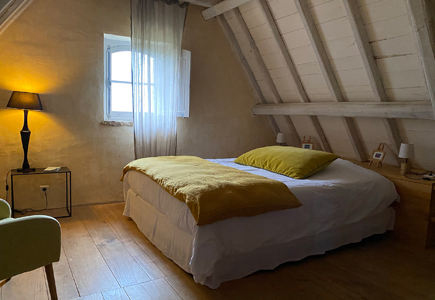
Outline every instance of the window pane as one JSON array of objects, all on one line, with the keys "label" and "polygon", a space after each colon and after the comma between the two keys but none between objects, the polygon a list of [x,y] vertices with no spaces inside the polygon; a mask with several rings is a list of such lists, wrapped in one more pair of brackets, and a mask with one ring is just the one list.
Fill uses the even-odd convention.
[{"label": "window pane", "polygon": [[152,56],[150,59],[150,71],[151,79],[151,83],[154,84],[154,59]]},{"label": "window pane", "polygon": [[126,81],[131,82],[131,52],[129,51],[119,51],[121,52],[116,52],[112,53],[111,66],[111,78],[112,80],[121,81]]},{"label": "window pane", "polygon": [[[144,83],[148,83],[148,73],[150,73],[151,77],[151,83],[154,83],[154,58],[151,57],[149,62],[148,60],[148,56],[146,55],[144,55],[144,60],[142,61],[143,67],[142,71],[143,81]],[[150,64],[151,68],[152,69],[148,69],[148,64]]]},{"label": "window pane", "polygon": [[132,112],[132,89],[131,84],[119,83],[112,83],[111,88],[111,111],[126,112]]},{"label": "window pane", "polygon": [[[144,85],[143,88],[142,92],[143,102],[142,101],[143,107],[142,106],[143,112],[150,112],[150,107],[153,114],[155,111],[155,106],[156,104],[154,100],[155,91],[154,90],[154,86],[152,86]],[[150,96],[149,93],[149,89],[151,89],[151,94]],[[151,99],[150,98],[151,95]]]}]

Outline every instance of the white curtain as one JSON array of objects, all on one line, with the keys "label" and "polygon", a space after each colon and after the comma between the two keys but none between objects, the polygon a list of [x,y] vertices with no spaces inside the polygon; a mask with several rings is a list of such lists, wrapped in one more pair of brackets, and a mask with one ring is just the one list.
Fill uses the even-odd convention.
[{"label": "white curtain", "polygon": [[[132,57],[133,91],[133,103],[135,154],[136,158],[169,155],[176,155],[176,122],[178,89],[179,65],[181,50],[181,42],[187,8],[179,7],[178,1],[164,0],[131,0]],[[170,5],[164,2],[177,2]]]}]

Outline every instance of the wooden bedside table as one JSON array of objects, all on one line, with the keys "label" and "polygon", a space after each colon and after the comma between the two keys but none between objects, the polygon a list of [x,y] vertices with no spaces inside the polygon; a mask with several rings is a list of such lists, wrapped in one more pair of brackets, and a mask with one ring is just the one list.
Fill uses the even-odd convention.
[{"label": "wooden bedside table", "polygon": [[[414,180],[406,177],[400,173],[400,167],[384,164],[382,168],[377,168],[376,165],[368,166],[368,162],[360,162],[350,160],[354,163],[367,169],[369,169],[386,177],[394,183],[399,194],[402,198],[411,199],[413,203],[407,203],[406,205],[413,208],[420,206],[423,213],[428,215],[428,222],[426,238],[426,248],[435,247],[435,180],[430,181],[424,180]],[[423,170],[415,170],[419,173],[426,172]],[[419,177],[415,175],[409,174],[410,177]]]}]

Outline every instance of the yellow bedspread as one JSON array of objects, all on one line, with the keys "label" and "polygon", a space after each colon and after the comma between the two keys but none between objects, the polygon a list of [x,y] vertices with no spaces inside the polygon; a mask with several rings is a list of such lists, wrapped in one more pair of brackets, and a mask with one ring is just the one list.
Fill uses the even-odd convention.
[{"label": "yellow bedspread", "polygon": [[204,225],[213,223],[217,221],[239,216],[252,216],[272,211],[300,207],[300,203],[286,185],[280,182],[208,161],[195,156],[165,156],[139,159],[128,164],[123,170],[123,178],[127,171],[133,170],[143,173],[159,184],[165,190],[176,198],[186,203],[198,225]]}]

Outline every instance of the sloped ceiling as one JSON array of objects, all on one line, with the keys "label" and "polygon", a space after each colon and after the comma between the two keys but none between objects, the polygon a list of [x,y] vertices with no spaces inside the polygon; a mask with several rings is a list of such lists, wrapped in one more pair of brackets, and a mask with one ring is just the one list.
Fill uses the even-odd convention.
[{"label": "sloped ceiling", "polygon": [[0,0],[0,11],[2,11],[10,1],[11,0]]},{"label": "sloped ceiling", "polygon": [[23,12],[33,0],[0,0],[0,34]]},{"label": "sloped ceiling", "polygon": [[[427,14],[418,17],[420,13],[426,13],[424,0],[252,0],[219,16],[221,23],[226,22],[231,31],[227,36],[233,35],[255,81],[266,103],[279,105],[267,111],[267,104],[253,109],[254,113],[272,115],[280,130],[287,134],[289,144],[297,145],[304,136],[310,136],[314,139],[316,148],[320,150],[329,146],[333,152],[344,157],[365,160],[382,141],[388,145],[387,162],[396,164],[398,143],[415,143],[416,153],[415,165],[435,170],[435,122],[431,120],[422,120],[412,112],[418,109],[433,119],[431,96],[433,87],[427,84],[435,71],[433,63],[433,48],[426,49],[423,33],[434,34],[430,29]],[[402,102],[401,109],[407,118],[372,118],[368,110],[361,113],[363,117],[349,118],[333,116],[327,112],[319,116],[296,115],[286,116],[281,103],[328,103],[341,102],[345,103],[380,102]],[[425,50],[432,53],[428,63],[423,65]],[[289,104],[285,112],[290,113],[293,107]],[[417,4],[417,12],[413,11],[413,4]],[[378,106],[373,106],[371,111],[376,111]],[[429,44],[434,39],[431,34]],[[296,132],[292,132],[292,123]]]}]

